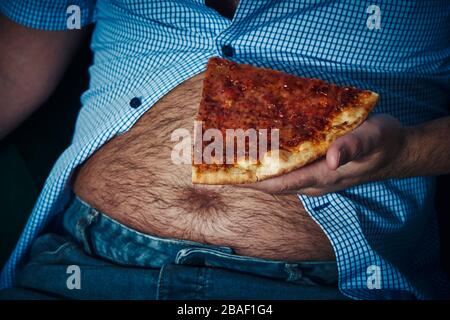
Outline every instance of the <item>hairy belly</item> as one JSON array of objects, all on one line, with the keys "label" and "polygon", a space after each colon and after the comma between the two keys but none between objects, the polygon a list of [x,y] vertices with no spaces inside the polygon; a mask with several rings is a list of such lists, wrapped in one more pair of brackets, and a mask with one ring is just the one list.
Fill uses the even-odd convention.
[{"label": "hairy belly", "polygon": [[112,218],[138,231],[163,237],[182,239],[205,243],[232,247],[238,254],[271,259],[290,260],[334,260],[334,253],[328,240],[320,228],[309,216],[295,195],[271,195],[250,189],[233,186],[215,186],[193,185],[191,181],[191,165],[176,165],[171,160],[172,149],[176,142],[171,141],[171,133],[178,128],[193,130],[194,119],[201,96],[203,73],[190,79],[174,89],[145,113],[127,133],[116,137],[103,146],[80,167],[73,183],[74,192],[85,201]]}]

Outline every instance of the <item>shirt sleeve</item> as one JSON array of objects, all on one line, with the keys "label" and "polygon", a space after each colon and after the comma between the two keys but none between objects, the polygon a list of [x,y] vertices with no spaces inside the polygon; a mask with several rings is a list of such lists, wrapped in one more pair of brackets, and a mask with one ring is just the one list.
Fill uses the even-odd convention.
[{"label": "shirt sleeve", "polygon": [[6,0],[0,0],[0,12],[17,23],[27,27],[44,30],[53,30],[51,31],[74,29],[85,26],[95,21],[95,0]]}]

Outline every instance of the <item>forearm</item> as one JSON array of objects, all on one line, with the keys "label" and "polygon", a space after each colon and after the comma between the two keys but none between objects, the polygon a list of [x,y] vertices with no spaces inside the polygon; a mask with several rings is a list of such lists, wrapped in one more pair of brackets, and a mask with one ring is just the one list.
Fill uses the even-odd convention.
[{"label": "forearm", "polygon": [[450,173],[450,117],[446,117],[428,122],[422,125],[405,128],[405,143],[397,163],[399,169],[395,175],[399,177],[424,176],[447,174]]},{"label": "forearm", "polygon": [[0,139],[4,137],[26,118],[46,100],[58,83],[84,35],[85,31],[44,31],[27,28],[17,24],[0,14]]}]

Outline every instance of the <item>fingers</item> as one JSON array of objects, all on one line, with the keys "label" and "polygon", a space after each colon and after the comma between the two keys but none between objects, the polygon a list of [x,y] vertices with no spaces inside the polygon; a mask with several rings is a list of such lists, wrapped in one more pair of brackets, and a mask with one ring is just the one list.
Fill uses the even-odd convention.
[{"label": "fingers", "polygon": [[267,193],[276,194],[296,193],[296,191],[315,184],[317,179],[322,179],[320,178],[326,170],[326,165],[324,160],[319,160],[304,167],[280,176],[261,181],[256,183],[239,185],[241,186],[256,189]]},{"label": "fingers", "polygon": [[272,194],[276,194],[295,193],[294,189],[299,189],[303,184],[303,178],[300,170],[297,170],[278,177],[271,178],[256,183],[248,184],[244,184],[240,186],[247,187],[262,191],[268,193]]},{"label": "fingers", "polygon": [[327,165],[330,170],[335,170],[339,167],[355,159],[359,156],[365,154],[369,149],[364,139],[361,135],[353,133],[349,133],[341,137],[334,141],[327,152],[326,159]]},{"label": "fingers", "polygon": [[326,159],[327,165],[330,170],[335,170],[339,167],[344,165],[349,162],[357,159],[373,151],[382,141],[381,137],[382,137],[381,131],[383,126],[383,116],[374,116],[366,121],[353,131],[335,140],[327,151]]}]

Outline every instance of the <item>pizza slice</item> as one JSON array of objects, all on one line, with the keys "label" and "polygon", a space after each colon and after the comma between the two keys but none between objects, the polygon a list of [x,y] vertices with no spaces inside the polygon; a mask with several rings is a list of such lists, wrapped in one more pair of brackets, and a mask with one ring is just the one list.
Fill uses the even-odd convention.
[{"label": "pizza slice", "polygon": [[[351,131],[364,121],[377,102],[379,94],[369,91],[350,87],[334,85],[318,79],[303,78],[277,71],[234,62],[216,57],[208,61],[203,87],[202,98],[196,120],[192,174],[192,183],[207,184],[235,184],[256,182],[295,170],[325,155],[331,143],[337,138]],[[255,132],[257,138],[261,138],[266,145],[254,140]]]}]

